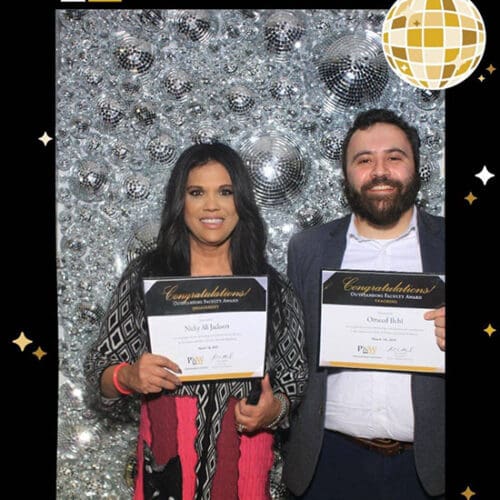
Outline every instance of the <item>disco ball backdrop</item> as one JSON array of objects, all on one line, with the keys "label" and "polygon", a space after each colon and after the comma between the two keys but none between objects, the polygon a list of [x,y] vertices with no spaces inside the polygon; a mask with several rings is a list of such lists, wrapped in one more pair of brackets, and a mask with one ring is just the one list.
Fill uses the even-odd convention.
[{"label": "disco ball backdrop", "polygon": [[60,373],[57,489],[59,498],[80,498],[83,484],[87,498],[130,499],[131,490],[123,475],[136,444],[136,423],[110,422],[84,406],[82,359],[96,335],[111,293],[127,262],[155,246],[164,186],[180,152],[191,144],[223,140],[240,152],[251,174],[256,197],[269,230],[268,254],[272,265],[285,272],[287,240],[296,232],[348,213],[341,187],[340,149],[343,136],[357,111],[371,107],[388,107],[403,115],[418,128],[422,139],[422,188],[418,203],[432,213],[442,214],[444,201],[444,96],[441,90],[421,90],[399,79],[386,63],[380,41],[386,10],[110,10],[73,9],[56,11],[57,24],[56,154]]}]

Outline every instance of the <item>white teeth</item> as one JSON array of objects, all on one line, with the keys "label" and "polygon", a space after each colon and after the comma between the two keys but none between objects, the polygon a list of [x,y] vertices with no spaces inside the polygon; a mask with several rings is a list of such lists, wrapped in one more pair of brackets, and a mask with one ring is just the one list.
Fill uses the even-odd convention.
[{"label": "white teeth", "polygon": [[380,186],[376,186],[370,189],[374,190],[381,190],[392,189],[392,187],[391,186],[379,185]]},{"label": "white teeth", "polygon": [[201,219],[202,222],[211,224],[218,223],[222,222],[223,219],[217,218],[215,219]]}]

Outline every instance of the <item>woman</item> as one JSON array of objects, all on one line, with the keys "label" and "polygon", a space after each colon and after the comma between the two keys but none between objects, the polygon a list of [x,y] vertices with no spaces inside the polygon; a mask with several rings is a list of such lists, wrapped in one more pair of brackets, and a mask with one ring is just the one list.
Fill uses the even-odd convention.
[{"label": "woman", "polygon": [[[303,320],[301,307],[287,280],[266,262],[265,253],[266,238],[264,225],[254,198],[250,178],[239,155],[228,146],[220,143],[191,146],[181,154],[169,178],[156,248],[129,265],[113,295],[98,338],[87,357],[85,368],[90,387],[100,407],[116,413],[134,395],[142,395],[135,491],[135,499],[163,498],[202,499],[245,499],[254,500],[282,497],[280,442],[282,431],[288,427],[288,415],[298,404],[306,385],[307,369],[303,348]],[[180,370],[174,359],[147,352],[148,338],[141,278],[160,276],[193,276],[258,275],[267,274],[269,279],[269,309],[267,339],[266,369],[274,374],[271,382],[268,372],[262,380],[260,397],[256,405],[246,403],[253,383],[247,379],[198,383],[181,383],[177,375]]]}]

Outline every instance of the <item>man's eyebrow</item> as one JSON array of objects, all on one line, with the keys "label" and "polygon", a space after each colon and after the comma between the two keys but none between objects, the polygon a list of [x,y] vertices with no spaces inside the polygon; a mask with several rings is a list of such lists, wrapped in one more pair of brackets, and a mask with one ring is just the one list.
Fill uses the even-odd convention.
[{"label": "man's eyebrow", "polygon": [[[386,149],[382,152],[387,153],[391,153],[398,152],[405,156],[406,157],[408,157],[408,154],[402,149],[397,147],[394,147]],[[359,151],[353,156],[352,161],[356,160],[358,157],[367,154],[374,154],[374,150],[362,150],[360,151]]]},{"label": "man's eyebrow", "polygon": [[405,150],[398,147],[395,147],[384,150],[384,152],[389,153],[398,152],[402,154],[403,156],[408,157],[408,155],[406,151]]},{"label": "man's eyebrow", "polygon": [[358,157],[367,154],[373,154],[373,151],[369,150],[363,150],[359,151],[353,156],[352,161],[356,160]]}]

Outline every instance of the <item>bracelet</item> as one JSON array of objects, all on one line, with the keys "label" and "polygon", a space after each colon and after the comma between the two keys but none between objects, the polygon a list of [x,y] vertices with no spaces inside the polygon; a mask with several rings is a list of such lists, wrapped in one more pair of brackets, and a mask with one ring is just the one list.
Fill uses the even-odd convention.
[{"label": "bracelet", "polygon": [[122,362],[115,366],[112,378],[114,387],[120,394],[125,395],[130,395],[134,392],[132,390],[128,390],[123,388],[118,381],[118,373],[120,369],[129,364],[125,362]]},{"label": "bracelet", "polygon": [[272,430],[275,430],[280,422],[288,413],[290,404],[288,399],[286,395],[280,392],[274,394],[274,397],[278,399],[280,403],[280,411],[276,418],[265,428]]}]

